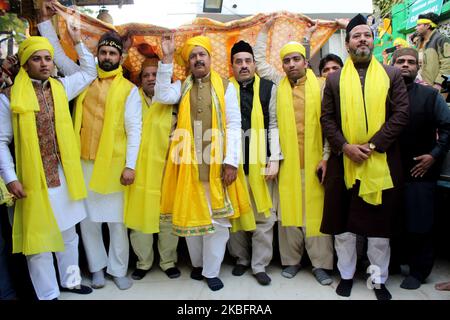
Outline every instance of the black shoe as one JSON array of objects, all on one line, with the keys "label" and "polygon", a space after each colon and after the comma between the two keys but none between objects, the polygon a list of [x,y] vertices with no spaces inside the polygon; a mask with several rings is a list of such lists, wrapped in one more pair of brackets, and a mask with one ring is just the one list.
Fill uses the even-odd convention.
[{"label": "black shoe", "polygon": [[132,276],[131,274],[132,279],[136,280],[140,280],[145,277],[145,276],[148,271],[148,270],[139,269],[135,269],[132,274]]},{"label": "black shoe", "polygon": [[353,279],[341,279],[336,289],[336,292],[339,296],[348,297],[351,295],[351,292],[353,284]]},{"label": "black shoe", "polygon": [[180,277],[181,273],[179,269],[177,267],[173,267],[164,271],[168,277],[172,279]]},{"label": "black shoe", "polygon": [[236,276],[241,276],[245,273],[248,268],[249,267],[241,264],[236,264],[233,269],[232,272],[233,275]]},{"label": "black shoe", "polygon": [[213,291],[216,291],[222,289],[224,286],[223,282],[217,277],[213,277],[215,278],[206,278],[207,283],[209,288]]},{"label": "black shoe", "polygon": [[192,279],[197,280],[203,280],[203,278],[204,278],[202,274],[203,268],[201,267],[193,267],[190,275]]},{"label": "black shoe", "polygon": [[80,285],[80,288],[75,288],[71,289],[63,287],[60,288],[60,291],[63,292],[70,292],[72,293],[84,295],[92,293],[93,289],[89,287],[90,286]]},{"label": "black shoe", "polygon": [[[374,284],[375,287],[374,290],[377,300],[391,300],[392,298],[392,296],[385,286],[384,284]],[[378,289],[377,287],[378,285]]]},{"label": "black shoe", "polygon": [[271,279],[267,274],[266,272],[259,272],[254,275],[257,281],[260,285],[269,285],[271,281]]},{"label": "black shoe", "polygon": [[421,284],[421,281],[420,281],[416,278],[410,275],[404,279],[400,285],[401,288],[410,290],[414,290],[420,288]]}]

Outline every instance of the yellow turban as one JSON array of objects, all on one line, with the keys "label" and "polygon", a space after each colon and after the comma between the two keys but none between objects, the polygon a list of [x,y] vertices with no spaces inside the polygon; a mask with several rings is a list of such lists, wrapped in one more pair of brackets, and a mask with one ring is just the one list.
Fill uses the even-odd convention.
[{"label": "yellow turban", "polygon": [[54,53],[54,49],[47,38],[38,36],[31,36],[25,40],[20,44],[18,54],[21,67],[26,63],[31,56],[37,51],[43,50],[47,50],[50,54],[53,60]]},{"label": "yellow turban", "polygon": [[187,40],[182,48],[177,53],[177,62],[181,65],[187,66],[189,60],[189,56],[194,47],[197,46],[203,47],[211,56],[211,43],[209,38],[204,36],[197,36]]},{"label": "yellow turban", "polygon": [[306,57],[306,51],[305,47],[301,44],[297,42],[293,41],[291,41],[282,47],[280,53],[280,58],[282,59],[288,54],[294,53],[295,52],[299,53],[303,55],[303,57]]},{"label": "yellow turban", "polygon": [[404,39],[400,38],[396,38],[393,43],[395,47],[396,46],[401,46],[402,48],[406,48],[410,47],[408,42]]}]

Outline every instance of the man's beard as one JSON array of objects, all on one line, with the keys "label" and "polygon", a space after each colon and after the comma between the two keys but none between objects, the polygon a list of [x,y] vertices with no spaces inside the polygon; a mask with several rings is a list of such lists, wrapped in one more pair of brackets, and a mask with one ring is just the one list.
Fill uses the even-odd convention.
[{"label": "man's beard", "polygon": [[103,61],[105,62],[99,62],[99,67],[103,70],[108,72],[111,71],[115,70],[119,67],[120,63],[121,62],[115,63],[117,64],[112,64],[112,63],[108,61]]},{"label": "man's beard", "polygon": [[350,50],[350,54],[354,59],[355,60],[361,62],[365,61],[369,61],[371,58],[373,50],[367,47],[369,49],[367,50],[361,50],[357,48],[356,49],[352,49]]}]

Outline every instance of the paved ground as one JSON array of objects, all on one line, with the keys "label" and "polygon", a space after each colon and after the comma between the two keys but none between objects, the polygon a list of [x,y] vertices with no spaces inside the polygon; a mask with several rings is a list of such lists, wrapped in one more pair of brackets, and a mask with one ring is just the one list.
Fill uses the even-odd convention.
[{"label": "paved ground", "polygon": [[[345,298],[337,296],[335,290],[339,280],[338,272],[334,271],[333,276],[334,282],[329,286],[322,286],[318,284],[311,272],[311,267],[304,268],[292,279],[288,279],[281,276],[281,267],[276,261],[266,270],[272,279],[270,286],[262,286],[258,284],[249,270],[241,278],[231,275],[232,265],[231,259],[226,258],[221,270],[221,278],[224,283],[224,288],[216,292],[212,292],[207,286],[206,281],[197,281],[190,278],[190,268],[188,262],[182,260],[179,264],[182,274],[179,279],[169,279],[157,266],[148,272],[144,279],[134,282],[133,287],[125,291],[120,291],[109,278],[105,287],[94,291],[92,294],[84,296],[62,293],[60,299],[65,300],[81,299],[90,300],[375,300],[375,296],[372,290],[367,289],[364,274],[360,273],[356,275],[351,297]],[[403,290],[399,286],[404,277],[399,274],[390,276],[386,285],[390,291],[394,300],[450,300],[450,291],[439,291],[434,289],[435,282],[450,281],[450,261],[444,260],[438,260],[426,284],[422,285],[418,290]],[[84,277],[83,283],[89,284],[90,280]]]}]

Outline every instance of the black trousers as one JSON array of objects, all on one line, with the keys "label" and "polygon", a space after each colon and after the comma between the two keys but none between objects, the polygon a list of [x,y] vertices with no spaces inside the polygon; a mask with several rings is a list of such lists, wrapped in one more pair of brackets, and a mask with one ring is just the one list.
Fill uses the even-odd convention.
[{"label": "black trousers", "polygon": [[406,261],[410,268],[410,274],[422,282],[428,277],[432,269],[434,261],[434,255],[433,236],[432,232],[435,215],[435,206],[436,182],[412,182],[405,184],[404,197],[405,202],[404,223],[404,235],[402,240],[404,253],[406,256]]},{"label": "black trousers", "polygon": [[407,233],[404,239],[407,245],[405,248],[406,250],[407,262],[410,268],[410,275],[414,277],[422,282],[429,276],[432,270],[434,262],[434,254],[433,237],[431,232],[427,233]]}]

